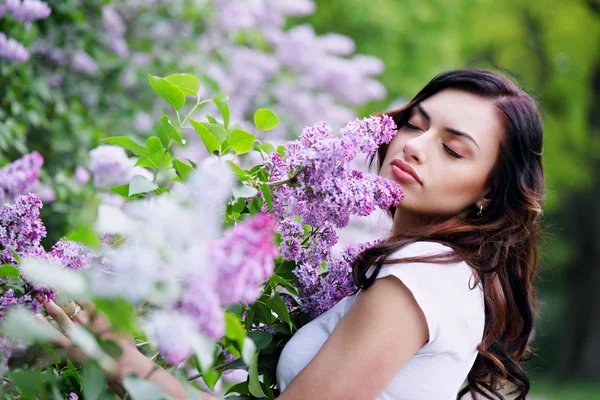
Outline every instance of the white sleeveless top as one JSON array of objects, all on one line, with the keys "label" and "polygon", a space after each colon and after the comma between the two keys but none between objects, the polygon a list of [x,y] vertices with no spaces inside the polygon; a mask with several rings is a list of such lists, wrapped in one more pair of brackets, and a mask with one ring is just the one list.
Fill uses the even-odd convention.
[{"label": "white sleeveless top", "polygon": [[[406,263],[385,265],[380,269],[377,279],[391,275],[400,279],[412,293],[427,321],[430,340],[407,361],[376,400],[455,400],[457,393],[464,382],[477,356],[476,348],[483,339],[485,316],[483,292],[480,282],[472,291],[475,277],[474,272],[465,261],[453,264],[429,263]],[[297,331],[283,349],[278,363],[276,372],[279,389],[283,391],[296,375],[312,360],[359,295],[361,291],[343,299],[330,309]],[[434,242],[421,241],[408,245],[391,255],[389,259],[436,254],[451,251],[450,247]]]}]

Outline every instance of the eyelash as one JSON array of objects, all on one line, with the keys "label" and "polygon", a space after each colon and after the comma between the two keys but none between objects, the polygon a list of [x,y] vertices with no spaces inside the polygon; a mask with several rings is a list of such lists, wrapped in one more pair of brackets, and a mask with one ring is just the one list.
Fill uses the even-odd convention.
[{"label": "eyelash", "polygon": [[[443,147],[448,154],[453,157],[457,159],[459,159],[463,158],[463,157],[453,151],[447,146],[444,144],[442,144]],[[407,128],[415,130],[419,130],[421,129],[417,127],[407,122],[406,121],[405,125]]]}]

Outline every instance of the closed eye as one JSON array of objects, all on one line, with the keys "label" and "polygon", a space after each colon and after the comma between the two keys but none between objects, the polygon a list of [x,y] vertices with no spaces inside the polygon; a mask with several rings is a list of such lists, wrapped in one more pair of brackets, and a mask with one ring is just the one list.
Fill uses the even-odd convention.
[{"label": "closed eye", "polygon": [[448,154],[449,154],[453,157],[459,159],[463,158],[463,157],[453,151],[447,146],[444,144],[442,144],[442,145]]},{"label": "closed eye", "polygon": [[415,130],[421,130],[421,129],[407,122],[406,121],[404,125],[407,127],[407,128]]}]

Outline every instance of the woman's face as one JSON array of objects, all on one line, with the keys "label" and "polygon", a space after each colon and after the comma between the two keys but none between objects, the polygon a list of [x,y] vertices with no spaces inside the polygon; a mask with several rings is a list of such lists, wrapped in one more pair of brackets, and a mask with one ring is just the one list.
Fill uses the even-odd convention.
[{"label": "woman's face", "polygon": [[[488,184],[492,169],[499,155],[502,126],[495,107],[490,101],[476,95],[453,89],[446,89],[413,106],[407,125],[401,127],[390,144],[379,175],[399,183],[406,195],[397,208],[397,213],[434,217],[455,215],[470,206],[483,204],[485,209],[487,198],[484,198],[491,188]],[[403,163],[409,165],[417,174],[420,182],[412,180],[401,169]]]}]

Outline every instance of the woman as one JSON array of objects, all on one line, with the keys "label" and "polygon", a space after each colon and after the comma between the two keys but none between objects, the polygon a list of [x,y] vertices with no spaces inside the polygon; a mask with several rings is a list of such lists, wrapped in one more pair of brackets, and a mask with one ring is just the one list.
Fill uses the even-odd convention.
[{"label": "woman", "polygon": [[[391,142],[378,150],[379,174],[402,185],[406,198],[392,211],[393,225],[389,240],[363,252],[353,267],[353,276],[360,290],[300,329],[284,348],[277,369],[281,400],[308,399],[425,399],[442,400],[460,398],[467,393],[490,393],[497,399],[504,383],[514,384],[520,400],[529,392],[529,379],[520,364],[531,355],[528,345],[535,317],[535,294],[532,281],[538,260],[538,240],[544,196],[544,177],[541,157],[543,132],[535,101],[503,76],[481,69],[459,69],[437,75],[404,107],[387,113],[396,121],[398,132]],[[130,340],[120,339],[125,348],[120,364],[118,380],[131,373],[146,377],[174,396],[184,398],[186,394],[179,382],[165,371],[156,368],[136,350]],[[48,313],[65,325],[72,323],[64,312],[53,303],[46,303]],[[88,323],[84,311],[75,318],[79,323]]]}]

